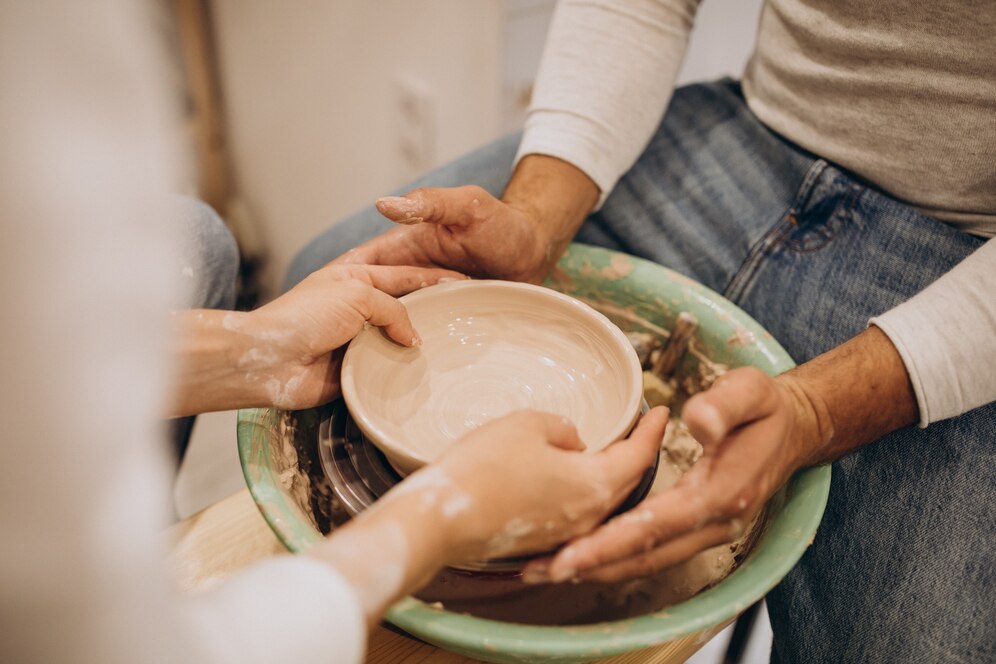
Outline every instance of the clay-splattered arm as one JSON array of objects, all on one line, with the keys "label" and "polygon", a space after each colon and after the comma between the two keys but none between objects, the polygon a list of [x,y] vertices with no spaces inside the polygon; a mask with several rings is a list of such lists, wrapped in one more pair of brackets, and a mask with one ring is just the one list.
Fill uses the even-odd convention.
[{"label": "clay-splattered arm", "polygon": [[288,293],[253,312],[234,312],[201,310],[175,312],[172,353],[175,389],[167,414],[177,416],[243,407],[270,406],[286,409],[306,408],[327,402],[338,393],[339,355],[336,351],[360,331],[367,322],[379,326],[398,344],[411,347],[419,341],[402,304],[393,297],[445,279],[463,279],[461,274],[443,269],[371,266],[326,266],[308,277]]}]

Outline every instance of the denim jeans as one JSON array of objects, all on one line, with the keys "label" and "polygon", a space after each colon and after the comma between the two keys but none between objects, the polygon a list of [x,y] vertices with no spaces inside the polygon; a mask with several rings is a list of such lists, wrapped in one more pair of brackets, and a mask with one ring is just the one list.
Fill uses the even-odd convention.
[{"label": "denim jeans", "polygon": [[[170,201],[172,215],[182,227],[181,235],[182,239],[176,271],[183,285],[181,298],[175,304],[176,309],[231,309],[235,307],[239,259],[239,251],[234,237],[226,225],[210,206],[200,201],[184,197],[176,197]],[[176,461],[181,460],[186,450],[195,420],[194,416],[170,419],[170,437],[174,444]]]},{"label": "denim jeans", "polygon": [[[800,364],[863,331],[868,319],[911,297],[983,244],[981,240],[919,213],[772,133],[751,114],[736,82],[724,81],[679,88],[652,142],[599,210],[582,227],[576,240],[630,253],[671,267],[726,295],[766,327]],[[830,500],[816,540],[796,567],[767,597],[774,637],[772,660],[779,662],[996,662],[996,512],[992,493],[996,483],[996,403],[926,428],[906,427],[834,463]],[[475,183],[498,195],[507,181],[519,136],[510,136],[431,173],[410,186],[451,186]],[[343,252],[393,226],[369,207],[326,232],[300,253],[288,274],[288,285]]]}]

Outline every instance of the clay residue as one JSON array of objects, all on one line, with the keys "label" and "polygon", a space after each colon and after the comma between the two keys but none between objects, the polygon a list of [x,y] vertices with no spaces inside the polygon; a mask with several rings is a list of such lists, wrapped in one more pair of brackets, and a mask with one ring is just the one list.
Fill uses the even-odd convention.
[{"label": "clay residue", "polygon": [[301,464],[299,460],[297,448],[294,444],[296,429],[296,424],[291,413],[283,413],[279,423],[278,446],[271,447],[271,453],[274,457],[276,467],[281,468],[278,477],[280,484],[284,491],[288,493],[299,506],[308,506],[310,502],[310,481],[307,474],[300,472]]},{"label": "clay residue", "polygon": [[727,344],[732,347],[735,346],[749,346],[754,345],[757,341],[756,337],[753,332],[742,327],[738,326],[734,332],[727,340]]},{"label": "clay residue", "polygon": [[681,383],[684,390],[688,396],[707,389],[722,375],[729,371],[730,367],[724,364],[712,361],[701,347],[697,339],[691,339],[687,350],[698,360],[698,366],[694,372],[682,376]]},{"label": "clay residue", "polygon": [[579,297],[579,299],[611,319],[616,323],[625,322],[629,328],[635,327],[643,331],[650,332],[664,339],[669,338],[671,333],[666,329],[637,314],[634,307],[623,307],[604,301],[589,298]]},{"label": "clay residue", "polygon": [[601,268],[596,268],[589,263],[585,262],[580,269],[580,274],[586,278],[590,278],[594,277],[609,281],[615,281],[623,278],[627,276],[633,271],[634,267],[630,258],[624,254],[614,252],[608,265]]}]

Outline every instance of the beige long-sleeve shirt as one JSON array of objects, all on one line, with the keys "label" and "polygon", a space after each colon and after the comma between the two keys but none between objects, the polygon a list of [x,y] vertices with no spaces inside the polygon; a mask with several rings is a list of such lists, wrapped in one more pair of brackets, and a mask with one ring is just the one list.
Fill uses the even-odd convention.
[{"label": "beige long-sleeve shirt", "polygon": [[[888,193],[967,232],[989,237],[996,233],[996,4],[988,0],[895,1],[853,0],[768,0],[761,15],[755,51],[743,79],[747,103],[764,123],[797,144],[848,169]],[[553,19],[519,154],[542,153],[565,159],[588,174],[606,196],[647,145],[667,106],[682,62],[699,0],[561,0]],[[900,350],[917,394],[923,426],[996,400],[996,240],[992,240],[920,295],[874,319]]]}]

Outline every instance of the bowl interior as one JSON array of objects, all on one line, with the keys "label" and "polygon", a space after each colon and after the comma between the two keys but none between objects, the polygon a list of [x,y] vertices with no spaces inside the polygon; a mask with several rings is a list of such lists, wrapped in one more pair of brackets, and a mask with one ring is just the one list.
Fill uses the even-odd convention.
[{"label": "bowl interior", "polygon": [[436,459],[454,441],[476,427],[512,411],[529,408],[562,415],[575,423],[589,451],[596,451],[625,435],[637,418],[643,393],[640,363],[626,336],[608,318],[580,301],[547,288],[509,282],[484,280],[452,282],[426,288],[402,298],[423,345],[409,349],[392,342],[378,328],[368,327],[350,344],[343,362],[342,387],[346,403],[361,429],[403,473]]},{"label": "bowl interior", "polygon": [[[795,565],[815,535],[826,504],[830,483],[830,467],[824,466],[801,471],[768,503],[769,523],[748,556],[726,579],[692,598],[652,614],[609,623],[564,627],[532,626],[489,620],[436,609],[410,597],[391,608],[387,620],[423,640],[472,658],[503,662],[580,662],[647,647],[698,632],[729,620],[766,594]],[[793,367],[793,361],[769,334],[741,310],[704,286],[655,264],[594,247],[573,244],[548,284],[589,303],[628,331],[647,331],[666,337],[680,311],[688,311],[699,319],[693,349],[729,366],[753,365],[773,375]],[[247,483],[259,509],[278,537],[292,551],[301,551],[319,540],[329,527],[327,511],[331,498],[317,482],[322,470],[308,469],[308,460],[297,455],[298,444],[309,445],[320,419],[317,409],[290,413],[269,409],[248,409],[239,413],[238,433],[239,451]],[[687,353],[678,373],[693,376],[701,369],[695,353]]]}]

